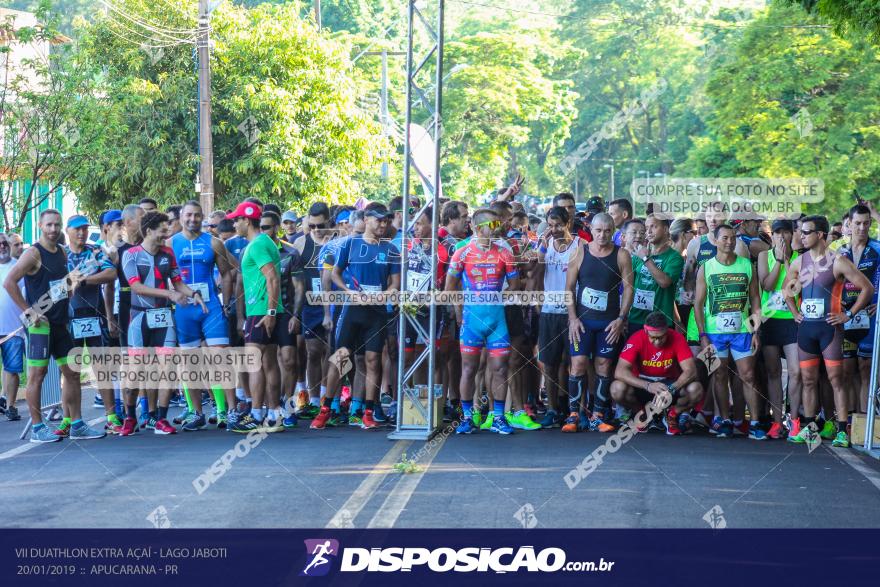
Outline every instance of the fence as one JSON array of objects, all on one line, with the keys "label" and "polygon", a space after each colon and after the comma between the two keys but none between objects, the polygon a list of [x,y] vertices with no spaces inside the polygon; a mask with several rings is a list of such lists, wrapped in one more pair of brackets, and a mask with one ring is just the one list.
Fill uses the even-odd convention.
[{"label": "fence", "polygon": [[[61,379],[60,370],[54,358],[50,357],[47,373],[43,381],[41,389],[41,411],[45,420],[53,420],[60,413],[61,401]],[[24,439],[30,431],[33,421],[29,418],[19,438]]]}]

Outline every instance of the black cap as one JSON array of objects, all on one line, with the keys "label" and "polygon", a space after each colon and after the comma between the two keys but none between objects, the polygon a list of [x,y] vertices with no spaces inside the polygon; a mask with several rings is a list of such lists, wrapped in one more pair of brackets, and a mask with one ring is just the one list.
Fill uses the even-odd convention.
[{"label": "black cap", "polygon": [[372,217],[380,219],[393,217],[395,215],[393,213],[389,212],[387,207],[380,203],[371,203],[364,209],[365,216]]},{"label": "black cap", "polygon": [[772,232],[785,231],[794,232],[794,226],[793,222],[789,220],[780,219],[772,222],[771,229]]},{"label": "black cap", "polygon": [[586,211],[592,214],[596,214],[600,213],[605,212],[605,204],[603,198],[599,196],[593,196],[587,200],[586,207]]}]

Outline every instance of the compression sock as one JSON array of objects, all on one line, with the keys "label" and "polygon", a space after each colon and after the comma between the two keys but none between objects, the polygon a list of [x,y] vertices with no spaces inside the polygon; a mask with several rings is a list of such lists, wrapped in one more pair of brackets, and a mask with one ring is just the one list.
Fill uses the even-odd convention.
[{"label": "compression sock", "polygon": [[502,400],[493,400],[493,415],[495,418],[499,418],[503,417],[504,413],[505,402]]},{"label": "compression sock", "polygon": [[130,406],[126,406],[126,418],[130,418],[135,419],[137,418],[136,413],[136,406],[134,405],[128,405]]},{"label": "compression sock", "polygon": [[583,392],[585,380],[585,376],[569,376],[568,381],[569,411],[571,413],[579,413],[580,409],[580,402]]},{"label": "compression sock", "polygon": [[236,388],[235,395],[236,395],[236,399],[240,401],[246,401],[247,397],[245,392],[243,388]]},{"label": "compression sock", "polygon": [[167,418],[168,406],[157,406],[157,419],[159,420],[163,420]]},{"label": "compression sock", "polygon": [[843,422],[839,421],[837,423],[837,428],[838,432],[842,432],[846,433],[847,429],[848,422],[844,421]]},{"label": "compression sock", "polygon": [[67,417],[63,417],[61,427],[65,428],[70,426],[72,422],[71,418]]},{"label": "compression sock", "polygon": [[185,399],[187,405],[187,409],[191,412],[195,411],[193,399],[189,396],[191,395],[187,386],[184,384],[181,392]]},{"label": "compression sock", "polygon": [[335,412],[339,413],[340,409],[340,398],[338,397],[334,397],[336,398],[333,398],[330,405],[331,405],[331,410]]},{"label": "compression sock", "polygon": [[374,408],[374,401],[372,400],[366,400],[364,403],[364,407],[365,411],[368,410],[372,411]]},{"label": "compression sock", "polygon": [[150,413],[148,405],[148,401],[146,397],[140,397],[138,400],[138,407],[139,407],[142,414],[149,413]]},{"label": "compression sock", "polygon": [[464,418],[471,418],[473,414],[473,401],[462,400],[461,403],[463,411]]},{"label": "compression sock", "polygon": [[262,422],[264,418],[264,410],[261,408],[252,408],[251,412],[252,418],[258,422]]},{"label": "compression sock", "polygon": [[598,375],[595,396],[595,409],[600,413],[601,417],[606,418],[610,417],[611,404],[610,389],[612,383],[612,379],[607,377],[599,376]]},{"label": "compression sock", "polygon": [[350,414],[358,414],[363,408],[363,399],[359,398],[352,398],[350,410],[349,409]]},{"label": "compression sock", "polygon": [[[331,410],[332,403],[334,398],[330,398],[326,396],[322,398],[322,407],[326,407]],[[338,403],[337,406],[338,408]]]},{"label": "compression sock", "polygon": [[224,390],[218,386],[212,386],[211,390],[214,397],[217,408],[217,413],[226,413],[227,408]]}]

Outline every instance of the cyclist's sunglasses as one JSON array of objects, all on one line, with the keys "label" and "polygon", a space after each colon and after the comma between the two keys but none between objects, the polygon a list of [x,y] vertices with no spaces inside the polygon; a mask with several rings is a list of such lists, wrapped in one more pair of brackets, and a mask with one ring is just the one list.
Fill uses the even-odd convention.
[{"label": "cyclist's sunglasses", "polygon": [[490,230],[496,230],[502,226],[502,221],[495,219],[497,220],[492,220],[483,222],[477,225],[479,227],[488,226]]},{"label": "cyclist's sunglasses", "polygon": [[327,224],[326,223],[314,224],[310,224],[312,223],[308,224],[309,228],[313,230],[319,230],[327,228]]}]

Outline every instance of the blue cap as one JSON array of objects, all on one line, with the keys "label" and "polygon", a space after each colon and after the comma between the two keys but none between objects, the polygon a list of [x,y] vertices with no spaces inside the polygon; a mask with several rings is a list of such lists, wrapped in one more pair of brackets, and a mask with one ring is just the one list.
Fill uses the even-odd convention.
[{"label": "blue cap", "polygon": [[112,209],[103,213],[101,217],[101,224],[104,225],[114,222],[122,220],[122,214],[121,210],[116,209]]},{"label": "blue cap", "polygon": [[348,223],[350,220],[350,211],[344,210],[337,215],[336,222],[337,224],[344,223]]},{"label": "blue cap", "polygon": [[82,215],[73,215],[68,219],[67,228],[78,228],[91,225],[87,217]]}]

